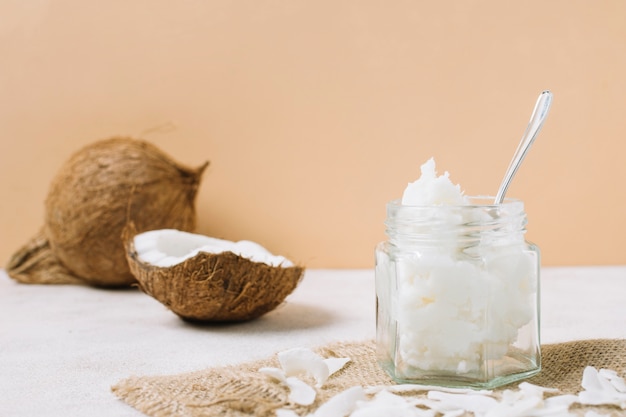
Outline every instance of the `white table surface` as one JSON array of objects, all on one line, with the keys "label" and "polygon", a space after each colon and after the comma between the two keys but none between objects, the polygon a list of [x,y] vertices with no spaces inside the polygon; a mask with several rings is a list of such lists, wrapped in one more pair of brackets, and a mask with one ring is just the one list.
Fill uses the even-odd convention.
[{"label": "white table surface", "polygon": [[[0,416],[14,417],[29,416],[110,416],[127,417],[143,415],[116,398],[110,390],[110,386],[131,375],[158,375],[175,374],[266,357],[278,351],[297,346],[312,347],[334,341],[372,339],[375,335],[375,302],[373,284],[374,270],[308,270],[301,284],[282,306],[258,320],[241,324],[210,326],[195,326],[184,322],[152,298],[136,290],[106,290],[77,286],[35,286],[16,283],[0,270]],[[542,268],[542,304],[541,327],[542,344],[593,338],[626,338],[626,266],[601,267]]]}]

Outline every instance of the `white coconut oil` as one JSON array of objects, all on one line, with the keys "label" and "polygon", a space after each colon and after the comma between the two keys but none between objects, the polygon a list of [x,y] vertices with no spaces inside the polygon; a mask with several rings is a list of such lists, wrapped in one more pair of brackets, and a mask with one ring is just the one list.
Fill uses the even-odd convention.
[{"label": "white coconut oil", "polygon": [[434,170],[434,160],[422,165],[422,177],[407,187],[402,200],[388,202],[386,225],[388,240],[379,244],[376,249],[377,338],[378,357],[382,365],[397,382],[404,382],[488,388],[512,382],[537,373],[540,368],[539,318],[539,249],[525,240],[527,218],[521,201],[510,199],[499,205],[493,205],[493,198],[463,196],[459,187],[452,184],[447,175],[437,176]]}]

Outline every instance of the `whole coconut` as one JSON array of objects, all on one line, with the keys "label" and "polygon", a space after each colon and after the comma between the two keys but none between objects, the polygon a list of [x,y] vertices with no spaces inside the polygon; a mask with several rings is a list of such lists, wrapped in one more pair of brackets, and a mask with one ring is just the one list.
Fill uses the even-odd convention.
[{"label": "whole coconut", "polygon": [[139,231],[167,228],[194,231],[196,218],[195,201],[201,177],[208,163],[194,169],[180,165],[152,144],[144,141],[125,137],[118,137],[96,142],[81,149],[69,158],[52,181],[45,203],[45,223],[43,231],[52,251],[60,263],[79,278],[90,284],[100,286],[125,286],[136,282],[127,265],[121,234],[126,224],[132,220]]}]

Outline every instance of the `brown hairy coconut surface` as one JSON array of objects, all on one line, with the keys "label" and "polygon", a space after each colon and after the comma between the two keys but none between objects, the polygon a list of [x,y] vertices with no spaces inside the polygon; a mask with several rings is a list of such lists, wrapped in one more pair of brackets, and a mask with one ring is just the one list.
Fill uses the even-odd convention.
[{"label": "brown hairy coconut surface", "polygon": [[6,268],[11,277],[23,283],[38,284],[83,284],[82,280],[74,275],[63,265],[51,250],[49,241],[42,230],[35,235],[31,240],[14,254],[9,261]]},{"label": "brown hairy coconut surface", "polygon": [[304,273],[304,268],[299,266],[284,267],[255,262],[231,252],[213,253],[200,252],[193,257],[170,267],[158,267],[142,261],[135,250],[133,238],[137,233],[131,225],[126,229],[124,238],[128,263],[142,290],[159,301],[183,319],[196,322],[231,322],[251,320],[259,317],[277,307],[297,287]]},{"label": "brown hairy coconut surface", "polygon": [[[124,228],[128,221],[133,221],[139,231],[167,228],[174,228],[186,231],[194,231],[196,218],[195,200],[201,177],[208,163],[196,168],[190,168],[177,163],[155,146],[145,141],[126,137],[118,137],[95,142],[81,149],[70,157],[53,179],[45,203],[45,221],[43,233],[34,239],[45,239],[47,247],[30,243],[20,250],[12,259],[7,270],[10,276],[22,282],[43,282],[41,270],[45,265],[35,265],[27,252],[29,247],[52,251],[46,255],[47,262],[51,263],[50,256],[56,257],[63,269],[88,284],[99,286],[126,286],[136,282],[127,264],[122,236]],[[31,277],[15,273],[16,268],[29,262]],[[64,278],[57,281],[67,283]],[[47,282],[55,282],[48,277]]]}]

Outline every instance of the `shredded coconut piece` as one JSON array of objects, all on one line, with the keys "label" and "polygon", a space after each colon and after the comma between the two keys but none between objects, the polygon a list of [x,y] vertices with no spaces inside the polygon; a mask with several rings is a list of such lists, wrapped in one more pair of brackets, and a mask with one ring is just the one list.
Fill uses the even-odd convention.
[{"label": "shredded coconut piece", "polygon": [[584,370],[581,386],[585,389],[578,394],[578,402],[587,405],[614,405],[626,410],[626,392],[622,391],[625,383],[623,378],[619,377],[615,371],[601,369],[599,372],[594,366],[587,366]]},{"label": "shredded coconut piece", "polygon": [[329,371],[329,376],[333,375],[335,373],[340,370],[349,362],[350,362],[350,358],[326,358],[328,359],[324,359],[324,361],[328,367]]},{"label": "shredded coconut piece", "polygon": [[428,399],[437,401],[432,408],[434,408],[442,413],[459,410],[468,411],[474,413],[485,413],[490,409],[496,406],[497,400],[489,396],[483,395],[459,394],[440,392],[442,391],[428,391]]},{"label": "shredded coconut piece", "polygon": [[598,372],[600,376],[606,379],[611,382],[611,384],[618,392],[622,393],[626,393],[626,383],[624,379],[618,376],[616,371],[605,369],[600,369]]},{"label": "shredded coconut piece", "polygon": [[290,390],[289,399],[293,403],[301,405],[311,405],[315,400],[317,393],[314,388],[309,385],[303,381],[295,377],[288,377],[285,381]]},{"label": "shredded coconut piece", "polygon": [[349,388],[334,396],[318,408],[313,415],[313,417],[344,417],[352,413],[355,409],[359,401],[365,401],[366,399],[365,393],[362,387],[358,386]]},{"label": "shredded coconut piece", "polygon": [[282,408],[276,410],[276,417],[299,417],[299,416],[295,411],[288,409],[282,409]]},{"label": "shredded coconut piece", "polygon": [[416,408],[415,404],[402,397],[386,391],[381,391],[376,394],[372,400],[368,401],[358,401],[357,408],[349,417],[434,417],[437,413],[433,410],[420,408]]},{"label": "shredded coconut piece", "polygon": [[323,358],[307,348],[294,348],[278,353],[278,359],[287,376],[295,376],[301,374],[309,374],[315,378],[316,382],[316,387],[321,387],[326,381],[329,375],[329,369]]},{"label": "shredded coconut piece", "polygon": [[601,414],[592,410],[585,412],[585,417],[610,417],[610,415],[608,414]]},{"label": "shredded coconut piece", "polygon": [[[260,372],[277,381],[285,385],[290,389],[289,400],[295,404],[304,405],[311,405],[315,400],[317,394],[316,390],[305,382],[296,377],[303,374],[311,375],[316,381],[316,387],[321,388],[329,376],[341,369],[351,360],[348,358],[330,358],[324,359],[309,349],[303,348],[294,348],[285,351],[279,352],[277,356],[282,369],[273,367],[264,367],[259,369]],[[281,411],[282,416],[288,417],[291,410],[285,409]]]}]

